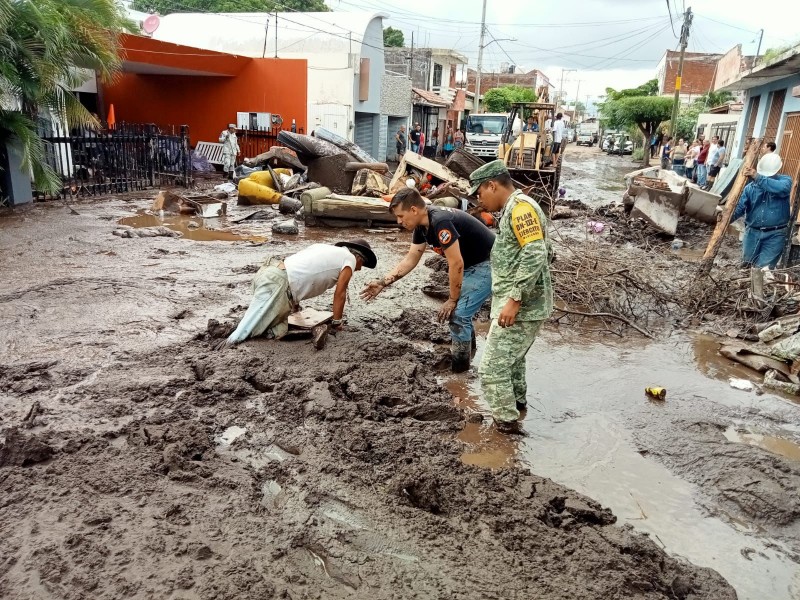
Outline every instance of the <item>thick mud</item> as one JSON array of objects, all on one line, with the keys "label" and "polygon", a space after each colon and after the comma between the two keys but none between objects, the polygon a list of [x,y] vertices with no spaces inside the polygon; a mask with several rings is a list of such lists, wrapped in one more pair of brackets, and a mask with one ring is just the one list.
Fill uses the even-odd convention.
[{"label": "thick mud", "polygon": [[[65,218],[63,206],[36,207],[0,225],[0,251],[8,258],[0,290],[0,516],[0,596],[4,598],[397,598],[736,598],[735,593],[719,574],[672,556],[592,499],[512,463],[497,471],[463,463],[459,434],[469,416],[439,380],[441,326],[435,322],[434,304],[419,291],[427,270],[399,282],[371,306],[353,302],[349,325],[319,353],[307,342],[255,341],[217,353],[210,347],[247,303],[251,270],[273,252],[287,253],[322,234],[307,233],[296,241],[255,246],[249,240],[218,244],[179,238],[122,239],[112,235],[117,220],[136,207],[113,201],[100,204],[78,203],[79,216]],[[383,273],[406,245],[408,236],[373,235]],[[356,291],[373,273],[358,273],[352,286]]]}]

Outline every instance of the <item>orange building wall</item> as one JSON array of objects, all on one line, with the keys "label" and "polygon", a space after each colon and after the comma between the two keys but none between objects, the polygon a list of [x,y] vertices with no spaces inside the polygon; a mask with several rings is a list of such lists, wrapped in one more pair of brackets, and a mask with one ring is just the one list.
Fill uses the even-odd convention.
[{"label": "orange building wall", "polygon": [[236,122],[236,112],[267,112],[280,114],[283,119],[283,129],[289,129],[293,118],[299,128],[307,132],[307,61],[292,59],[250,59],[238,75],[232,77],[216,76],[149,75],[125,73],[114,83],[105,87],[103,99],[106,109],[113,103],[117,122],[154,123],[163,127],[169,125],[190,125],[189,133],[192,146],[199,141],[218,141],[218,136],[228,123]]}]

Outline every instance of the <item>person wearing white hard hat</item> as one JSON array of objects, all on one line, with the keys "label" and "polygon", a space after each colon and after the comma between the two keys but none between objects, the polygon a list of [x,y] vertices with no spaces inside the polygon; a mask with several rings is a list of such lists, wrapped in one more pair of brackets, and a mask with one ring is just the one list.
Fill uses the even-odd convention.
[{"label": "person wearing white hard hat", "polygon": [[789,235],[790,207],[790,195],[792,187],[792,178],[778,173],[783,165],[779,154],[771,152],[764,155],[759,161],[756,169],[744,168],[743,173],[752,180],[746,186],[732,217],[732,222],[744,216],[746,228],[743,243],[743,263],[750,266],[775,268],[784,249],[787,235]]},{"label": "person wearing white hard hat", "polygon": [[229,124],[228,129],[223,131],[219,137],[219,142],[223,144],[222,153],[224,179],[232,180],[235,168],[236,158],[240,153],[236,132],[236,124]]}]

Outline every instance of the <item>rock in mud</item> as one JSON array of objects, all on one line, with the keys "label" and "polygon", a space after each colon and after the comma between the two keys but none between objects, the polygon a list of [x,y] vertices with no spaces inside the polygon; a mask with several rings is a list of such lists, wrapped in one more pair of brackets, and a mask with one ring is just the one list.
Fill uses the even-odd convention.
[{"label": "rock in mud", "polygon": [[24,433],[16,428],[10,428],[5,433],[5,442],[0,448],[0,467],[11,466],[28,466],[48,460],[53,456],[54,450],[37,435]]},{"label": "rock in mud", "polygon": [[279,222],[272,225],[272,232],[285,235],[296,235],[299,233],[299,229],[297,223],[295,219],[290,219],[288,220]]}]

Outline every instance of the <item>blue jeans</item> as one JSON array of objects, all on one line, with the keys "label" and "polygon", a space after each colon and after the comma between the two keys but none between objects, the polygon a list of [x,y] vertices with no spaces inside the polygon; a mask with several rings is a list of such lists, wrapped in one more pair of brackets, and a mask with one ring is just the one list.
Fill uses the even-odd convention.
[{"label": "blue jeans", "polygon": [[765,232],[747,226],[743,241],[743,263],[758,267],[768,266],[774,268],[777,264],[786,244],[786,237],[788,233],[788,227]]},{"label": "blue jeans", "polygon": [[680,175],[684,175],[685,171],[684,164],[684,159],[674,159],[672,163],[672,169],[676,174]]},{"label": "blue jeans", "polygon": [[708,174],[707,168],[705,164],[697,164],[697,184],[701,186],[705,185],[707,182],[707,172]]},{"label": "blue jeans", "polygon": [[465,269],[463,279],[461,291],[457,305],[451,317],[450,324],[451,337],[453,342],[471,342],[474,330],[473,319],[485,302],[491,295],[491,287],[492,283],[490,261],[486,261]]},{"label": "blue jeans", "polygon": [[412,142],[411,145],[411,152],[415,153],[419,153],[419,149],[420,145]]}]

